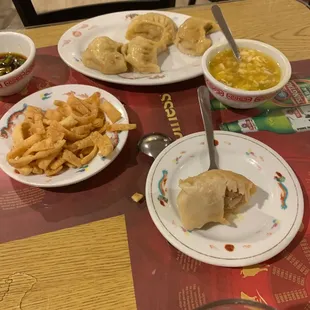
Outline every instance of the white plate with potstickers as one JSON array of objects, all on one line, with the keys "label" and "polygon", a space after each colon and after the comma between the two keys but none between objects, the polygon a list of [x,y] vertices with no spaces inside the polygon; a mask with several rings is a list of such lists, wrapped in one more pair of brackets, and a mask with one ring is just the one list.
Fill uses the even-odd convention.
[{"label": "white plate with potstickers", "polygon": [[[58,51],[60,56],[67,65],[79,72],[93,78],[100,80],[119,84],[143,86],[146,85],[163,85],[187,80],[202,75],[201,60],[201,56],[189,56],[181,52],[174,44],[170,45],[166,51],[158,55],[158,64],[160,67],[160,72],[154,73],[125,72],[117,74],[104,74],[99,71],[86,67],[82,61],[82,54],[93,40],[98,37],[106,36],[118,42],[123,43],[128,42],[125,38],[127,30],[134,17],[152,12],[153,11],[127,11],[108,14],[89,19],[74,26],[65,32],[60,39],[58,43]],[[170,18],[178,27],[191,16],[177,13],[161,11],[152,13],[161,14]],[[218,31],[209,35],[213,45],[225,41],[222,32]]]},{"label": "white plate with potstickers", "polygon": [[128,129],[134,129],[135,125],[128,125],[128,116],[124,107],[119,100],[109,93],[98,88],[85,85],[63,85],[49,88],[39,91],[23,99],[12,107],[0,120],[0,166],[3,171],[12,178],[22,183],[39,187],[60,187],[80,182],[96,174],[108,166],[119,154],[125,145],[128,135]]},{"label": "white plate with potstickers", "polygon": [[[269,259],[281,252],[293,239],[301,226],[304,209],[303,193],[297,178],[293,171],[283,158],[268,146],[254,139],[244,135],[220,131],[215,131],[216,155],[220,169],[233,172],[243,176],[238,182],[230,182],[230,173],[214,170],[203,174],[205,179],[203,184],[201,177],[191,178],[209,170],[209,160],[205,133],[201,132],[189,135],[177,140],[165,149],[155,160],[148,174],[146,186],[146,200],[149,212],[155,225],[168,242],[182,252],[195,259],[210,264],[229,267],[239,267],[257,264]],[[246,205],[225,217],[226,223],[222,224],[211,222],[203,226],[204,216],[208,215],[209,219],[214,216],[219,208],[226,210],[226,198],[228,191],[236,192],[236,196],[246,193],[247,188],[255,188],[256,184],[256,189]],[[192,227],[198,223],[201,228],[189,230],[185,227]],[[214,197],[221,197],[222,205],[217,204]],[[222,187],[225,183],[223,195],[216,191]],[[182,196],[179,184],[180,179],[182,188]],[[210,204],[200,202],[209,200]]]}]

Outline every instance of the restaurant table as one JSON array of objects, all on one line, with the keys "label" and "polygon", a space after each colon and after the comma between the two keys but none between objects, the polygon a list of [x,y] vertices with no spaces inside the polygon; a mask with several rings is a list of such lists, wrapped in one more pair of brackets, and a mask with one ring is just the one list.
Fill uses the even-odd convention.
[{"label": "restaurant table", "polygon": [[[288,57],[290,61],[309,58],[310,52],[309,36],[310,32],[309,9],[304,5],[294,0],[245,0],[225,3],[219,3],[228,22],[233,34],[237,38],[249,38],[263,41],[274,46],[279,49]],[[35,43],[37,48],[42,47],[49,46],[57,44],[62,34],[77,22],[23,30],[22,32],[28,35]],[[197,5],[183,8],[169,9],[171,11],[188,15],[206,18],[212,18],[212,14],[210,9],[210,5]]]},{"label": "restaurant table", "polygon": [[[78,194],[77,189],[82,192],[86,186],[84,181],[70,193],[70,202],[77,206],[66,209],[65,189],[46,191],[36,188],[27,188],[28,192],[16,182],[12,182],[15,191],[11,190],[0,196],[0,300],[0,309],[24,309],[28,310],[41,309],[96,310],[123,309],[178,309],[189,310],[208,302],[221,298],[252,298],[286,310],[310,309],[310,301],[296,306],[286,306],[279,292],[267,298],[251,281],[251,291],[234,292],[234,283],[230,284],[231,289],[227,289],[224,283],[226,274],[242,275],[236,287],[248,277],[261,277],[268,272],[268,264],[242,270],[216,267],[207,265],[189,258],[180,253],[167,243],[156,229],[147,213],[145,203],[136,204],[123,197],[118,202],[117,189],[112,187],[115,178],[110,177],[111,186],[104,184],[109,193],[104,192],[97,199],[101,199],[105,210],[104,216],[98,208],[88,203],[84,205],[79,199],[89,199]],[[306,6],[294,0],[245,0],[219,4],[235,37],[260,40],[274,46],[282,51],[290,61],[310,59],[310,11]],[[48,47],[38,50],[38,63],[44,71],[44,57],[59,57],[55,48],[48,48],[57,44],[62,34],[77,22],[21,30],[32,39],[37,48]],[[127,173],[128,193],[136,190],[133,179],[137,179],[140,193],[144,191],[143,185],[151,161],[137,157],[136,161],[123,168],[120,160],[109,168],[110,174]],[[197,17],[212,18],[211,5],[198,5],[169,10]],[[173,277],[169,277],[170,271],[177,275],[188,272],[189,283],[177,284]],[[208,295],[195,281],[199,273],[205,277],[205,281],[212,292]],[[81,82],[96,83],[70,69],[72,79]],[[132,210],[136,210],[135,219],[125,216],[121,204]],[[37,218],[42,217],[42,221],[33,222],[26,210],[33,206],[32,212],[37,212]],[[162,91],[168,99],[170,90],[174,90],[176,86],[168,84]],[[131,168],[137,164],[143,166],[141,174],[136,176]],[[186,117],[182,116],[183,125],[183,136],[191,131],[186,128]],[[131,112],[130,117],[139,124],[139,117]],[[100,181],[96,178],[93,191],[101,186]],[[44,197],[48,195],[54,200],[44,204]],[[35,223],[41,223],[36,227],[32,227],[34,234],[26,232]],[[113,85],[103,85],[104,90],[113,90]],[[134,133],[130,133],[131,141],[140,138]],[[118,97],[125,102],[128,91]],[[153,122],[143,128],[151,132]],[[41,248],[37,255],[33,258],[33,250]],[[58,69],[65,67],[57,60],[56,65]],[[138,95],[132,95],[133,99],[139,100],[141,91]],[[125,148],[129,156],[135,151]],[[9,231],[8,224],[14,223],[14,228]],[[201,130],[201,122],[193,130]],[[142,252],[142,246],[151,253]],[[306,294],[302,287],[299,294]],[[58,202],[63,210],[57,209]],[[213,285],[220,293],[213,291]],[[139,107],[143,111],[143,102]],[[146,87],[146,93],[151,91]],[[126,159],[126,154],[120,158]],[[5,308],[1,306],[6,301]],[[174,286],[178,286],[175,293]]]}]

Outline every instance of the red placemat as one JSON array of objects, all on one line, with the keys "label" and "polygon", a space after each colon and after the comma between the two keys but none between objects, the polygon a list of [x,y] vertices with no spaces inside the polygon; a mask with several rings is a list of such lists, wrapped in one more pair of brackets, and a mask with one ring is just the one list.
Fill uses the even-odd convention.
[{"label": "red placemat", "polygon": [[[272,260],[261,265],[248,268],[221,268],[201,263],[190,258],[173,248],[159,233],[152,222],[145,204],[134,204],[129,197],[135,192],[144,192],[146,176],[152,161],[142,154],[138,154],[136,145],[141,135],[154,131],[163,132],[175,138],[198,131],[203,129],[196,93],[197,87],[204,84],[202,77],[182,83],[158,87],[130,87],[103,83],[90,79],[67,67],[59,57],[55,46],[38,50],[34,76],[27,88],[17,95],[1,99],[6,102],[0,102],[0,115],[4,114],[12,105],[31,93],[41,89],[43,95],[44,89],[58,84],[83,84],[94,85],[112,93],[123,102],[128,112],[130,121],[138,124],[138,130],[130,132],[128,141],[123,151],[111,166],[87,181],[68,187],[53,189],[43,189],[26,186],[11,179],[0,170],[0,242],[4,242],[27,237],[125,213],[134,282],[138,309],[193,309],[208,302],[224,298],[248,298],[265,302],[280,309],[293,310],[310,309],[310,236],[308,231],[309,215],[310,169],[310,130],[307,126],[310,105],[304,105],[303,111],[298,105],[308,103],[310,96],[307,92],[310,84],[305,78],[310,76],[310,61],[293,62],[293,81],[278,97],[276,103],[269,103],[259,108],[246,111],[230,110],[213,100],[213,118],[215,127],[237,131],[243,131],[270,146],[286,159],[297,175],[302,185],[305,201],[305,209],[304,224],[298,235],[286,250]],[[278,134],[286,132],[292,134]]]}]

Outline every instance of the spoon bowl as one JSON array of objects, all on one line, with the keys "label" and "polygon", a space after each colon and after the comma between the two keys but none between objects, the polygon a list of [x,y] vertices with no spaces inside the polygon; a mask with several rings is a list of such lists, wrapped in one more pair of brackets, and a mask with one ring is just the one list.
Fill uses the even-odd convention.
[{"label": "spoon bowl", "polygon": [[155,159],[162,151],[164,149],[170,144],[173,142],[173,139],[166,135],[161,133],[151,133],[142,137],[138,143],[138,149],[143,153],[150,157],[154,158]]}]

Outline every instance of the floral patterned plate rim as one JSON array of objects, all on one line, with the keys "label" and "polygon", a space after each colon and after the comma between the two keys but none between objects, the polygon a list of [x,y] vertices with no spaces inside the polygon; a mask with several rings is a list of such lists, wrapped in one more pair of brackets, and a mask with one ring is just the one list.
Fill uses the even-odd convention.
[{"label": "floral patterned plate rim", "polygon": [[255,183],[258,188],[257,193],[253,196],[248,205],[238,214],[231,218],[232,226],[210,224],[199,230],[188,231],[183,228],[178,214],[176,199],[179,192],[178,181],[187,177],[196,175],[208,169],[209,163],[205,133],[200,132],[189,135],[177,140],[166,148],[155,160],[148,174],[146,185],[146,200],[149,212],[154,223],[166,240],[179,250],[193,258],[209,264],[231,267],[239,267],[253,265],[269,259],[281,252],[293,239],[297,233],[302,221],[304,209],[303,194],[298,180],[294,172],[283,158],[271,148],[259,141],[245,135],[221,131],[215,131],[215,142],[218,161],[220,169],[230,170],[245,176]]},{"label": "floral patterned plate rim", "polygon": [[10,166],[6,160],[6,155],[10,149],[12,144],[11,134],[15,125],[23,121],[24,117],[22,113],[29,104],[43,109],[56,108],[53,104],[54,100],[61,100],[65,101],[70,93],[74,93],[77,97],[84,98],[96,92],[101,92],[101,97],[112,103],[122,114],[122,119],[119,123],[129,123],[127,112],[121,102],[111,94],[99,88],[87,85],[73,84],[68,84],[47,88],[32,94],[26,97],[14,105],[4,115],[0,121],[0,168],[10,177],[22,183],[39,187],[59,187],[77,183],[89,178],[96,174],[108,166],[119,154],[125,145],[128,135],[127,131],[122,132],[115,136],[113,140],[116,146],[113,152],[109,157],[105,158],[98,155],[88,164],[78,169],[70,169],[58,175],[52,177],[48,177],[44,175],[38,175],[24,176],[16,173],[14,168]]},{"label": "floral patterned plate rim", "polygon": [[[100,80],[119,84],[140,86],[169,84],[187,80],[202,75],[201,57],[194,57],[183,54],[173,45],[169,47],[168,51],[159,55],[158,63],[161,65],[162,72],[154,74],[126,73],[115,75],[105,75],[96,70],[91,69],[84,66],[81,60],[81,54],[95,37],[102,36],[107,36],[119,42],[126,42],[125,35],[127,28],[133,17],[140,14],[144,14],[153,11],[124,11],[98,16],[84,21],[72,27],[63,34],[58,43],[58,51],[60,56],[67,65],[79,72],[87,76]],[[178,27],[191,16],[172,12],[162,11],[159,14],[163,14],[174,20]],[[213,45],[225,41],[222,32],[218,31],[210,35]]]}]

